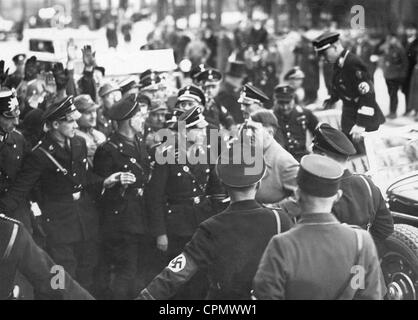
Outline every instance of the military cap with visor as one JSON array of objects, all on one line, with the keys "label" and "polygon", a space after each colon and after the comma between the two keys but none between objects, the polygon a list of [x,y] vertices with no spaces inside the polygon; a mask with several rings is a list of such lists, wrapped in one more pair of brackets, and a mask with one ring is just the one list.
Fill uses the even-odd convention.
[{"label": "military cap with visor", "polygon": [[[262,161],[258,163],[262,165],[257,169],[257,161],[252,162],[247,160],[245,157],[246,153],[257,156],[254,144],[244,143],[237,141],[230,148],[221,153],[217,160],[216,168],[216,172],[221,182],[226,185],[231,187],[240,188],[248,187],[256,184],[262,179],[266,171],[266,165],[262,151],[261,154]],[[249,150],[244,151],[245,147]]]},{"label": "military cap with visor", "polygon": [[250,104],[256,102],[260,103],[264,103],[270,101],[270,100],[266,94],[256,87],[251,84],[247,83],[249,84],[245,84],[241,90],[240,98],[238,99],[238,103],[243,104],[241,103],[246,103]]},{"label": "military cap with visor", "polygon": [[295,90],[292,86],[285,84],[278,84],[274,89],[274,95],[276,100],[280,102],[284,102],[287,103],[293,100],[295,96]]},{"label": "military cap with visor", "polygon": [[202,109],[199,106],[195,106],[182,113],[178,118],[176,122],[175,122],[170,125],[170,129],[177,130],[178,130],[180,122],[184,122],[185,126],[186,129],[203,128],[207,127],[208,123],[205,119],[202,113]]},{"label": "military cap with visor", "polygon": [[213,83],[217,83],[221,81],[222,79],[222,74],[219,70],[215,69],[209,69],[202,72],[196,76],[196,81],[203,84]]},{"label": "military cap with visor", "polygon": [[297,178],[297,184],[302,191],[309,195],[322,198],[328,198],[334,196],[338,191],[340,187],[340,182],[344,171],[341,165],[336,161],[324,156],[315,154],[305,155],[301,160]]},{"label": "military cap with visor", "polygon": [[137,81],[136,77],[132,76],[123,80],[119,83],[120,91],[122,92],[122,96],[123,95],[129,91],[137,86]]},{"label": "military cap with visor", "polygon": [[3,117],[8,118],[15,118],[19,116],[20,112],[18,99],[17,98],[14,90],[8,90],[10,89],[4,90],[4,89],[0,91],[0,113]]},{"label": "military cap with visor", "polygon": [[189,101],[194,101],[204,106],[205,106],[206,102],[206,100],[204,92],[198,87],[194,85],[189,85],[179,90],[177,100],[178,102]]},{"label": "military cap with visor", "polygon": [[335,43],[339,40],[340,34],[337,32],[330,31],[326,31],[323,33],[318,37],[312,41],[312,43],[317,54],[322,54]]},{"label": "military cap with visor", "polygon": [[141,77],[140,81],[138,86],[140,90],[152,90],[156,91],[160,89],[160,85],[162,81],[161,77],[154,72],[152,70],[148,75],[144,76]]},{"label": "military cap with visor", "polygon": [[313,143],[313,152],[321,152],[339,157],[346,158],[356,154],[356,149],[352,143],[344,133],[326,123],[323,123],[318,125],[314,132]]},{"label": "military cap with visor", "polygon": [[110,120],[121,121],[131,119],[135,114],[141,111],[141,105],[138,101],[137,94],[130,94],[115,103],[109,111],[108,115]]},{"label": "military cap with visor", "polygon": [[69,121],[78,120],[81,116],[80,112],[79,112],[74,104],[73,96],[72,95],[59,102],[52,104],[44,113],[43,117],[45,121]]}]

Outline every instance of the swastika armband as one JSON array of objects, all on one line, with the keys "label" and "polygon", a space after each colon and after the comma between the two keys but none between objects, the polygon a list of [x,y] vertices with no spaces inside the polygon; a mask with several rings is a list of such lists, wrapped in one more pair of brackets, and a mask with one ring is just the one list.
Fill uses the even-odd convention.
[{"label": "swastika armband", "polygon": [[362,106],[358,111],[357,113],[365,116],[373,116],[375,112],[374,108],[366,106]]},{"label": "swastika armband", "polygon": [[370,85],[366,82],[361,82],[358,86],[359,93],[363,95],[368,93],[370,90]]}]

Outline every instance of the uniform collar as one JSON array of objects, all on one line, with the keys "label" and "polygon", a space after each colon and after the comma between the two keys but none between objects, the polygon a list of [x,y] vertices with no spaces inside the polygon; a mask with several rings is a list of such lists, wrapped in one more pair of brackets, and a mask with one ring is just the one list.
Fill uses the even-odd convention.
[{"label": "uniform collar", "polygon": [[341,54],[337,61],[337,64],[339,68],[343,68],[344,64],[349,53],[349,50],[345,49]]},{"label": "uniform collar", "polygon": [[332,213],[309,213],[311,214],[306,214],[302,215],[302,216],[298,222],[298,224],[323,224],[336,223],[340,223]]},{"label": "uniform collar", "polygon": [[235,202],[230,204],[227,210],[228,211],[241,211],[257,209],[262,207],[256,200],[252,199],[250,200],[246,200]]}]

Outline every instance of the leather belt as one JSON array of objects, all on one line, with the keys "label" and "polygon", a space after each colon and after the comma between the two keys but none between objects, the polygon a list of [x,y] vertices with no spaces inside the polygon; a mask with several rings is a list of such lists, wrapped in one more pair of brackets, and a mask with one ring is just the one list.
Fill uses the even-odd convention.
[{"label": "leather belt", "polygon": [[169,205],[186,204],[198,205],[199,204],[206,199],[206,196],[202,195],[203,196],[198,196],[194,197],[179,199],[169,199],[168,202]]}]

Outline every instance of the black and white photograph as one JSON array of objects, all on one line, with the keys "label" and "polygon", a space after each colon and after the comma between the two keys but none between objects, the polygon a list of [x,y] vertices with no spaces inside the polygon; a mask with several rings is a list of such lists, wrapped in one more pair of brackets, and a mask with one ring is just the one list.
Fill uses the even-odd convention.
[{"label": "black and white photograph", "polygon": [[[155,317],[169,318],[254,317],[266,306],[260,300],[418,300],[418,0],[0,0],[0,300],[136,300],[144,308],[149,304]],[[163,300],[158,305],[137,300]]]}]

